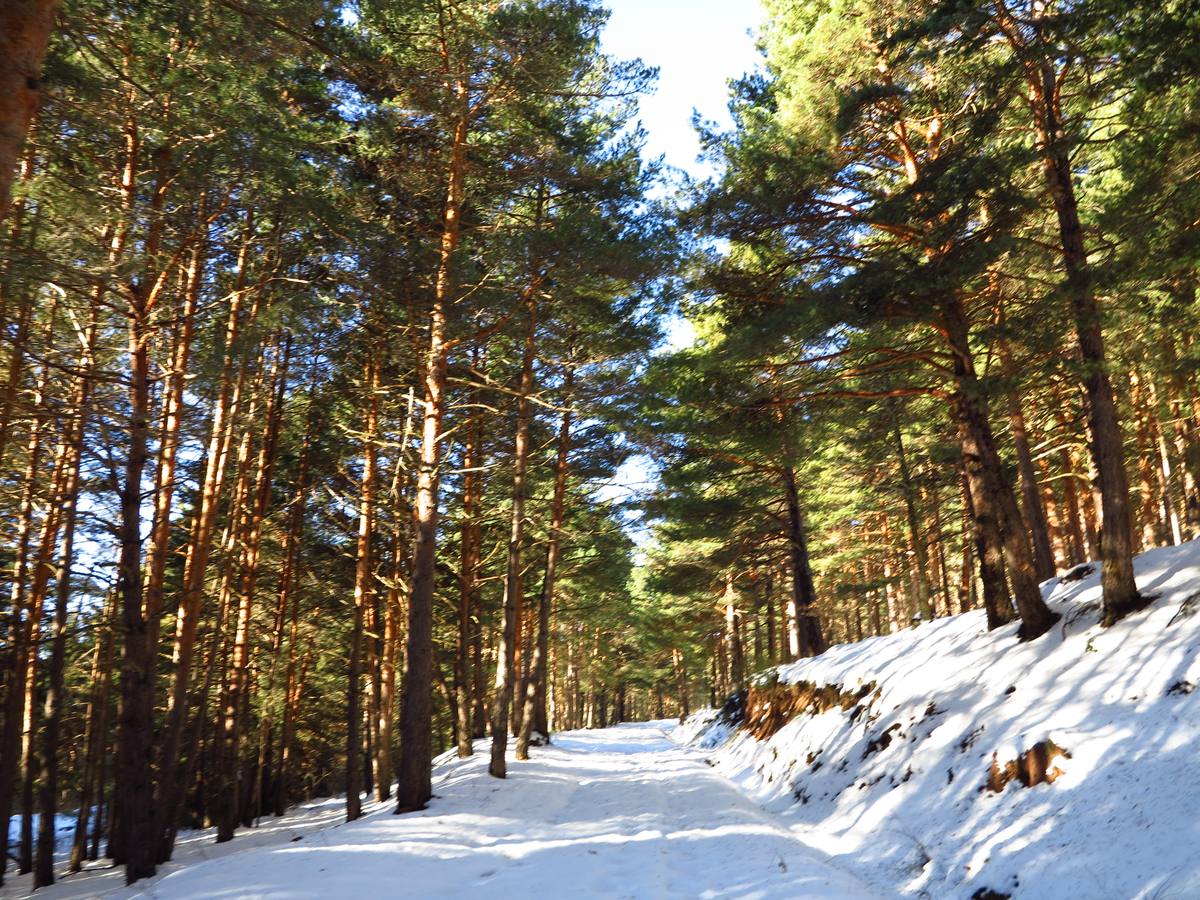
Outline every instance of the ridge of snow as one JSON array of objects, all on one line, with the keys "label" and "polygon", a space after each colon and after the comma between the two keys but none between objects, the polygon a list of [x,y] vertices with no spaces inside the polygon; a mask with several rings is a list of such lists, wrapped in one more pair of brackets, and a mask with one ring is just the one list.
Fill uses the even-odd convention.
[{"label": "ridge of snow", "polygon": [[[796,833],[865,878],[913,897],[957,898],[988,890],[1018,898],[1200,898],[1200,758],[1200,694],[1191,694],[1200,677],[1200,542],[1149,551],[1135,561],[1139,589],[1155,602],[1107,630],[1100,627],[1099,566],[1079,580],[1052,579],[1042,586],[1048,605],[1063,618],[1049,634],[1027,644],[1016,641],[1016,624],[988,633],[982,609],[928,623],[917,628],[832,648],[823,655],[759,673],[758,684],[807,682],[853,689],[874,682],[878,687],[857,716],[840,709],[796,716],[768,740],[758,741],[705,710],[679,729],[677,741],[716,749],[709,761],[770,811],[785,814]],[[1064,773],[1053,783],[1026,788],[1014,781],[998,794],[984,789],[993,757],[1001,766],[1047,738],[1071,754],[1055,763]],[[870,752],[868,744],[887,732],[893,736],[888,746]]]}]

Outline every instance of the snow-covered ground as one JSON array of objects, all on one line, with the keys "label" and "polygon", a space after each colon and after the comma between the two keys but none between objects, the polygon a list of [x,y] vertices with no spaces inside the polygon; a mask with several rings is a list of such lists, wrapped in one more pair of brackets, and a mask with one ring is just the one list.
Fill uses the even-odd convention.
[{"label": "snow-covered ground", "polygon": [[[1029,644],[1017,642],[1015,625],[988,634],[980,611],[852,645],[759,675],[757,722],[765,722],[763,697],[789,698],[801,684],[822,689],[821,712],[802,711],[763,741],[707,710],[676,729],[663,722],[563,734],[500,782],[486,775],[486,750],[465,761],[444,755],[435,766],[435,799],[425,812],[395,817],[389,805],[367,805],[364,819],[343,825],[340,799],[308,804],[218,847],[206,831],[183,836],[175,859],[156,879],[125,889],[119,870],[96,865],[36,895],[40,898],[283,898],[380,896],[517,898],[566,895],[575,898],[863,898],[901,895],[947,900],[1079,900],[1200,898],[1200,614],[1200,542],[1150,552],[1137,561],[1139,587],[1153,605],[1110,629],[1100,629],[1098,574],[1050,581],[1043,588],[1062,620],[1051,633]],[[989,774],[1038,745],[1066,751],[1050,761],[1056,780],[1027,787],[1015,778],[997,791],[987,789]],[[28,896],[28,876],[11,879],[0,898]]]},{"label": "snow-covered ground", "polygon": [[[159,882],[168,874],[208,861],[218,861],[238,853],[289,843],[325,828],[334,826],[344,819],[345,798],[332,798],[308,803],[292,808],[282,819],[264,818],[257,829],[238,829],[236,840],[219,845],[214,843],[215,829],[180,832],[172,862],[160,868]],[[107,860],[85,863],[82,872],[62,877],[55,885],[31,892],[32,875],[17,876],[11,864],[0,892],[0,900],[12,900],[34,896],[40,900],[90,900],[94,898],[158,897],[151,887],[125,888],[122,869],[113,867]],[[61,873],[65,866],[65,854],[69,849],[72,834],[60,828],[58,844],[63,856],[56,865],[56,873]],[[74,816],[62,816],[60,825],[74,827]],[[13,817],[11,828],[19,828],[19,817]],[[375,808],[369,803],[364,807],[370,810]]]},{"label": "snow-covered ground", "polygon": [[91,873],[37,893],[37,897],[148,897],[181,900],[390,897],[525,898],[529,896],[650,900],[657,898],[876,898],[886,896],[831,864],[704,763],[703,756],[666,739],[671,723],[648,723],[557,735],[554,746],[534,749],[530,762],[510,763],[508,780],[498,781],[486,775],[486,747],[469,760],[441,757],[435,771],[435,799],[426,811],[396,817],[389,806],[371,807],[360,822],[330,825],[342,812],[336,801],[308,808],[316,815],[290,816],[218,847],[195,835],[182,845],[170,872],[132,890],[121,887],[119,872]]},{"label": "snow-covered ground", "polygon": [[[865,697],[814,715],[804,711],[763,741],[718,719],[713,711],[700,714],[676,731],[675,739],[709,751],[712,764],[772,812],[783,815],[799,836],[878,886],[936,899],[1009,896],[1023,900],[1104,900],[1108,898],[1200,898],[1200,692],[1200,558],[1200,542],[1148,552],[1136,562],[1139,590],[1156,598],[1152,606],[1109,629],[1099,628],[1099,571],[1078,579],[1049,581],[1042,588],[1062,620],[1051,633],[1027,645],[1017,642],[1015,625],[988,634],[982,610],[831,650],[822,656],[759,675],[760,684],[833,686],[851,696],[874,684]],[[1070,754],[1051,763],[1063,773],[1053,782],[1026,787],[1014,780],[998,793],[985,788],[993,758],[1000,767],[1047,739]]]},{"label": "snow-covered ground", "polygon": [[[69,848],[73,837],[76,821],[76,816],[59,814],[55,818],[55,838],[56,848],[60,849]],[[21,826],[22,821],[21,816],[16,815],[9,818],[8,843],[9,848],[15,848],[20,840]],[[32,817],[32,829],[35,840],[39,826],[40,814],[34,813]]]}]

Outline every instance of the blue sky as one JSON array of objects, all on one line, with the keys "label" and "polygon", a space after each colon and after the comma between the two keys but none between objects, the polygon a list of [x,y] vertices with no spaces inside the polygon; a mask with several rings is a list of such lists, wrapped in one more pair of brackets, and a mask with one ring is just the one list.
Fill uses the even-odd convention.
[{"label": "blue sky", "polygon": [[642,100],[641,118],[649,134],[647,151],[650,156],[664,155],[669,164],[698,175],[706,173],[696,162],[700,146],[690,122],[694,108],[705,118],[729,123],[727,108],[727,81],[753,69],[758,58],[750,31],[757,28],[763,16],[758,0],[608,0],[612,15],[603,39],[607,52],[622,58],[638,57],[661,70],[656,93]]},{"label": "blue sky", "polygon": [[[608,0],[612,15],[604,36],[605,51],[622,59],[638,58],[660,69],[656,92],[641,101],[640,118],[649,135],[645,153],[650,157],[663,156],[668,164],[698,177],[710,174],[710,169],[696,161],[701,148],[691,121],[694,109],[705,119],[731,125],[727,109],[729,81],[753,69],[759,59],[752,34],[763,18],[759,0]],[[651,460],[638,455],[627,462],[599,492],[602,497],[621,500],[653,487],[657,480]],[[677,318],[667,322],[668,344],[683,347],[692,342],[694,332],[686,321]],[[630,534],[641,543],[648,535],[631,522]]]}]

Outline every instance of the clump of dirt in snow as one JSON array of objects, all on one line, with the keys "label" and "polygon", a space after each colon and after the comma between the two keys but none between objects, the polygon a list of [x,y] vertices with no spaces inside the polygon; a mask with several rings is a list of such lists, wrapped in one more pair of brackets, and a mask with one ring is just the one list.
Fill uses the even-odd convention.
[{"label": "clump of dirt in snow", "polygon": [[1065,573],[1058,580],[1060,585],[1064,585],[1082,580],[1093,574],[1096,570],[1094,566],[1090,564],[1085,563],[1076,566]]},{"label": "clump of dirt in snow", "polygon": [[865,759],[871,755],[885,750],[892,742],[894,733],[899,733],[902,726],[897,722],[892,725],[881,733],[878,737],[869,739],[862,758]]},{"label": "clump of dirt in snow", "polygon": [[856,707],[877,689],[874,682],[852,689],[834,684],[820,685],[807,681],[790,684],[771,682],[752,685],[746,692],[744,718],[740,726],[757,740],[766,740],[778,733],[789,721],[802,714],[817,715],[836,708],[848,710]]},{"label": "clump of dirt in snow", "polygon": [[1000,764],[997,755],[993,755],[986,786],[987,790],[997,793],[1002,792],[1011,780],[1019,780],[1024,787],[1031,787],[1042,783],[1051,784],[1064,774],[1062,770],[1053,764],[1057,758],[1070,759],[1071,753],[1048,739],[1035,744],[1030,749],[1019,755],[1017,759]]},{"label": "clump of dirt in snow", "polygon": [[1175,614],[1168,623],[1168,626],[1174,626],[1177,622],[1193,617],[1200,608],[1200,592],[1195,592],[1186,597]]}]

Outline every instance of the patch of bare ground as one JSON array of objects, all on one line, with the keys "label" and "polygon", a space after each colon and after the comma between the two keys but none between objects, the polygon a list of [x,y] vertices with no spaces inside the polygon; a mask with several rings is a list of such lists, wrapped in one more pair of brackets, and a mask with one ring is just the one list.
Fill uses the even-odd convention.
[{"label": "patch of bare ground", "polygon": [[837,707],[847,712],[862,703],[877,688],[873,682],[854,689],[847,689],[840,685],[818,685],[807,681],[793,684],[772,683],[752,686],[748,689],[745,704],[745,715],[740,728],[749,732],[757,740],[768,740],[793,719],[803,714],[817,715]]},{"label": "patch of bare ground", "polygon": [[1025,787],[1032,787],[1039,784],[1053,784],[1064,772],[1054,764],[1057,759],[1071,759],[1071,753],[1049,739],[1038,742],[1015,759],[1001,764],[997,755],[993,754],[992,760],[985,789],[995,793],[1001,793],[1010,781],[1017,780]]}]

